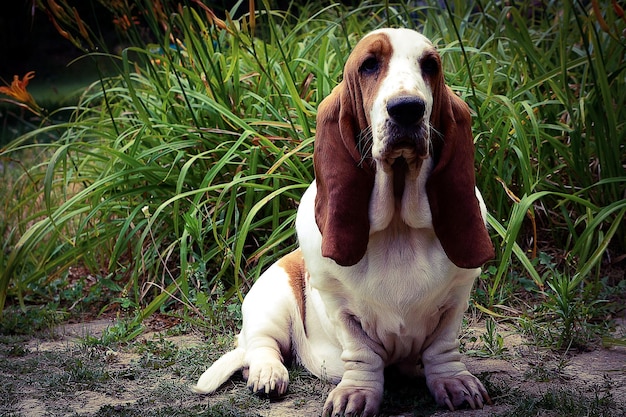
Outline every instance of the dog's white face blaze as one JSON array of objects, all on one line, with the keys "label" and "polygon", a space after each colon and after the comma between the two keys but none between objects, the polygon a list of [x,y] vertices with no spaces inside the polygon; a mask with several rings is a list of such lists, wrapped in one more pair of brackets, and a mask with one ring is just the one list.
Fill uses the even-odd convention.
[{"label": "dog's white face blaze", "polygon": [[387,103],[392,98],[404,95],[410,95],[419,97],[425,102],[425,111],[423,119],[425,135],[425,141],[429,140],[428,136],[430,129],[429,124],[433,103],[433,97],[432,90],[422,72],[420,64],[420,60],[424,53],[433,49],[432,43],[424,36],[414,31],[406,29],[399,29],[391,31],[385,30],[375,31],[367,36],[383,32],[389,39],[393,49],[387,72],[387,76],[380,84],[377,96],[370,111],[370,118],[373,138],[372,155],[375,160],[380,160],[386,158],[402,156],[401,151],[396,151],[396,155],[390,155],[388,127],[390,117],[387,110]]}]

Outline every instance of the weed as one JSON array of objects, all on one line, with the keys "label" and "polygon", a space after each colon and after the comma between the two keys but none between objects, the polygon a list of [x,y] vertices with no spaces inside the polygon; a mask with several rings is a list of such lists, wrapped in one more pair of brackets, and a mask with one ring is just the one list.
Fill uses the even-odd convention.
[{"label": "weed", "polygon": [[497,330],[497,324],[493,318],[489,317],[485,320],[486,331],[480,335],[480,339],[483,343],[482,348],[477,352],[477,356],[501,358],[505,355],[508,350],[504,345],[504,338]]},{"label": "weed", "polygon": [[[221,281],[217,281],[210,289],[202,291],[196,291],[192,300],[197,309],[201,313],[201,317],[205,317],[205,325],[222,327],[222,331],[227,329],[240,327],[242,318],[241,313],[241,305],[237,303],[231,302],[232,294],[226,290],[224,285]],[[201,325],[197,321],[196,324]]]},{"label": "weed", "polygon": [[9,308],[0,322],[0,334],[15,335],[31,335],[43,331],[54,337],[54,328],[68,317],[68,313],[58,310],[54,304],[49,304],[42,307],[38,306],[30,306],[23,309],[19,308]]},{"label": "weed", "polygon": [[595,343],[608,332],[611,326],[610,318],[620,308],[620,297],[615,292],[620,286],[605,285],[606,279],[590,282],[585,285],[578,283],[576,278],[559,271],[551,256],[541,252],[533,262],[541,274],[541,282],[545,284],[544,288],[539,288],[528,281],[525,287],[528,291],[524,296],[522,312],[517,318],[516,322],[521,332],[532,339],[536,345],[561,350],[575,349],[584,350]]},{"label": "weed", "polygon": [[109,346],[115,344],[128,342],[134,339],[144,331],[144,327],[135,320],[118,319],[114,324],[104,329],[100,337],[90,335],[86,335],[81,338],[81,344],[85,346]]},{"label": "weed", "polygon": [[102,368],[98,366],[94,366],[94,363],[87,363],[83,360],[79,358],[77,358],[68,361],[64,366],[65,375],[60,377],[67,382],[64,383],[74,384],[88,387],[93,385],[103,383],[110,379],[110,375]]},{"label": "weed", "polygon": [[564,354],[558,358],[552,356],[537,354],[538,360],[529,362],[529,366],[524,375],[525,378],[539,382],[549,382],[561,380],[566,380],[572,378],[564,373],[564,369],[568,364],[568,359]]},{"label": "weed", "polygon": [[603,306],[606,302],[602,300],[587,300],[585,296],[581,295],[577,289],[572,289],[568,278],[562,275],[556,275],[547,280],[548,287],[545,300],[528,312],[531,317],[518,317],[517,322],[522,333],[531,338],[539,346],[550,347],[560,350],[578,349],[583,350],[587,349],[589,345],[598,341],[602,335],[608,331],[607,323],[596,323],[593,317],[605,317]]},{"label": "weed", "polygon": [[159,334],[159,338],[155,340],[144,340],[134,346],[137,352],[141,354],[141,358],[139,360],[139,365],[141,368],[160,369],[171,366],[178,360],[179,348],[172,342],[164,338],[163,334]]},{"label": "weed", "polygon": [[503,415],[510,417],[525,417],[531,415],[562,416],[565,417],[576,416],[617,417],[619,412],[616,408],[611,396],[597,387],[593,387],[594,394],[591,398],[587,395],[580,392],[575,392],[559,389],[549,389],[538,398],[532,397],[525,395],[518,397],[518,401],[512,410]]}]

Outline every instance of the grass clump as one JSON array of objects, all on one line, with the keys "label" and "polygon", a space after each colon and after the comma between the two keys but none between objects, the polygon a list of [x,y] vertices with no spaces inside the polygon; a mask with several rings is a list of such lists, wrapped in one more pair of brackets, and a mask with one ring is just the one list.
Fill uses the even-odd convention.
[{"label": "grass clump", "polygon": [[4,313],[6,314],[0,322],[0,334],[7,335],[31,335],[41,332],[47,332],[52,336],[54,333],[54,328],[68,318],[68,314],[58,310],[53,307],[47,305],[42,307],[38,306],[30,306],[24,310],[16,308],[10,308]]},{"label": "grass clump", "polygon": [[178,347],[172,342],[160,335],[159,340],[146,340],[135,349],[142,354],[138,364],[143,368],[158,369],[171,366],[176,363],[178,356]]},{"label": "grass clump", "polygon": [[594,387],[592,396],[577,392],[572,392],[571,390],[553,389],[549,389],[538,398],[533,396],[525,395],[518,397],[517,405],[511,410],[500,415],[505,416],[518,417],[531,415],[554,416],[584,416],[607,417],[619,416],[622,411],[617,409],[610,393],[605,392],[602,388]]}]

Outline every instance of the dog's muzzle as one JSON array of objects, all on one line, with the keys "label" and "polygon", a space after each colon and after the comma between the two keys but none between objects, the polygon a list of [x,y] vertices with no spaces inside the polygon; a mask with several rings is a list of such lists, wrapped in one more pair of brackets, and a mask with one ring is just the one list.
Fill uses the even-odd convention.
[{"label": "dog's muzzle", "polygon": [[389,118],[386,124],[386,131],[387,137],[385,154],[387,158],[394,159],[402,157],[409,160],[417,158],[424,159],[428,157],[429,153],[429,149],[428,142],[429,138],[427,124],[424,118],[426,109],[426,105],[424,101],[421,97],[413,95],[404,95],[391,98],[387,103],[386,107]]}]

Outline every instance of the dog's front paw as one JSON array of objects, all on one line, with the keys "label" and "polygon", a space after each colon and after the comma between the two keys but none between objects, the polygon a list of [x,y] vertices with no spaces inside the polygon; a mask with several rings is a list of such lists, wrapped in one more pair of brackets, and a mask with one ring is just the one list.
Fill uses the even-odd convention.
[{"label": "dog's front paw", "polygon": [[491,404],[491,400],[486,390],[480,381],[473,375],[467,371],[450,377],[442,377],[434,379],[429,382],[430,389],[437,403],[441,406],[447,406],[449,410],[453,411],[458,407],[466,403],[473,409],[483,408],[485,403]]},{"label": "dog's front paw", "polygon": [[378,412],[382,399],[382,391],[369,388],[358,388],[351,386],[342,387],[341,382],[329,395],[325,403],[323,411],[323,416],[327,417],[344,416],[357,416],[368,417],[373,416]]},{"label": "dog's front paw", "polygon": [[279,361],[267,361],[263,363],[251,364],[247,373],[247,386],[253,393],[273,395],[282,395],[286,393],[289,382],[289,376],[286,367]]}]

